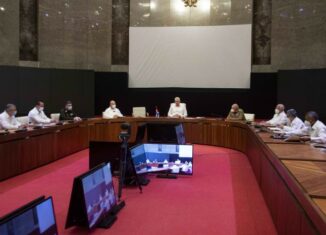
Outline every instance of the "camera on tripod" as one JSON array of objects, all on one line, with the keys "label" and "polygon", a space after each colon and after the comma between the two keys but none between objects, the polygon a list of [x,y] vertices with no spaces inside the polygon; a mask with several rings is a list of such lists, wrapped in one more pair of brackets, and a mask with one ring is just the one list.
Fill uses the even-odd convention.
[{"label": "camera on tripod", "polygon": [[130,137],[131,131],[131,127],[129,123],[122,123],[120,127],[121,129],[121,133],[120,131],[119,137],[121,141],[128,141]]}]

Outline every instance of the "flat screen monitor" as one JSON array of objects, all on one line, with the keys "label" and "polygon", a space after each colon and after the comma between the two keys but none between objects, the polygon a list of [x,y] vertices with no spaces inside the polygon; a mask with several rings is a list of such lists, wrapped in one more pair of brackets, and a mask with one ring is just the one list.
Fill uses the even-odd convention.
[{"label": "flat screen monitor", "polygon": [[112,177],[110,163],[84,177],[81,179],[84,197],[84,201],[87,213],[88,218],[88,222],[89,228],[92,228],[100,222],[110,211],[117,203],[116,196],[114,190]]},{"label": "flat screen monitor", "polygon": [[3,235],[56,235],[58,234],[54,210],[52,197],[47,198],[47,199],[43,196],[24,206],[4,217],[0,219],[0,234]]},{"label": "flat screen monitor", "polygon": [[[185,137],[184,134],[183,129],[183,125],[180,123],[148,123],[147,126],[147,132],[148,142],[151,143],[160,143],[179,144],[185,144]],[[178,139],[181,137],[181,133],[182,133],[184,140]]]},{"label": "flat screen monitor", "polygon": [[75,178],[72,192],[66,224],[66,228],[76,225],[88,227],[90,229],[94,228],[107,218],[117,204],[116,194],[115,193],[113,183],[110,163],[106,164],[103,163],[82,175]]},{"label": "flat screen monitor", "polygon": [[149,173],[156,172],[167,171],[172,174],[191,175],[193,174],[193,145],[185,145],[163,144],[143,144],[135,147],[131,148],[131,155],[137,174]]},{"label": "flat screen monitor", "polygon": [[108,163],[110,162],[113,175],[117,175],[119,173],[120,165],[121,145],[122,144],[117,142],[95,141],[90,141],[89,144],[89,169],[91,169],[103,163]]}]

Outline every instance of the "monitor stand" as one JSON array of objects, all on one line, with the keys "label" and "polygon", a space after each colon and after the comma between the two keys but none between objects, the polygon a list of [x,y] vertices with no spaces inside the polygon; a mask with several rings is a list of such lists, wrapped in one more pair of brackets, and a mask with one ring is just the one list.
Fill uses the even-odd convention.
[{"label": "monitor stand", "polygon": [[101,221],[97,226],[98,228],[102,228],[106,229],[110,228],[117,219],[117,215],[120,211],[120,210],[126,206],[125,201],[121,201],[121,202],[115,205],[112,209],[111,213],[109,214],[104,218]]},{"label": "monitor stand", "polygon": [[125,201],[122,201],[116,205],[112,208],[111,214],[113,215],[117,215],[119,213],[121,209],[125,207],[126,203],[125,205]]},{"label": "monitor stand", "polygon": [[98,228],[102,228],[107,229],[111,227],[117,219],[117,217],[118,216],[114,215],[109,214],[108,216],[104,217],[101,221],[97,226]]},{"label": "monitor stand", "polygon": [[173,174],[165,173],[167,174],[158,174],[157,177],[158,178],[175,179],[177,179],[177,175]]},{"label": "monitor stand", "polygon": [[150,182],[150,178],[149,180],[146,176],[148,175],[139,175],[138,178],[139,176],[139,181],[141,185],[145,186],[149,184]]}]

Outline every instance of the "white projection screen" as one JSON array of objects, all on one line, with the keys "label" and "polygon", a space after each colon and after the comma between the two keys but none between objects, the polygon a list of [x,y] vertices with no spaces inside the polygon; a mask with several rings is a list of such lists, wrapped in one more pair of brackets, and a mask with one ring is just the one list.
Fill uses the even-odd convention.
[{"label": "white projection screen", "polygon": [[173,87],[196,88],[250,88],[251,56],[251,24],[245,24],[241,25],[211,26],[160,27],[130,27],[129,70],[129,87],[137,88]]}]

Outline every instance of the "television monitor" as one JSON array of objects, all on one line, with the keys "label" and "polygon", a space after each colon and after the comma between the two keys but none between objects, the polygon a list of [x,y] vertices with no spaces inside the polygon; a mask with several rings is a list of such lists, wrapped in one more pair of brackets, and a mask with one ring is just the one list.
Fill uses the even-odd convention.
[{"label": "television monitor", "polygon": [[183,125],[179,123],[148,123],[147,126],[147,134],[148,142],[151,143],[159,143],[180,144],[179,142],[179,138],[178,134],[183,133],[183,138],[184,136],[183,129]]},{"label": "television monitor", "polygon": [[55,215],[54,210],[52,197],[46,198],[43,196],[31,202],[0,219],[0,234],[3,235],[56,235],[58,234]]},{"label": "television monitor", "polygon": [[162,144],[156,144],[150,143],[148,144],[144,144],[133,147],[130,151],[136,172],[138,174],[157,172],[166,171],[173,174],[189,175],[193,174],[193,145],[184,145]]},{"label": "television monitor", "polygon": [[136,144],[140,144],[144,142],[145,134],[147,125],[144,123],[140,124],[139,124],[137,128],[136,140],[135,141]]},{"label": "television monitor", "polygon": [[117,218],[113,215],[113,211],[117,203],[116,195],[114,190],[110,163],[106,164],[103,163],[84,174],[75,178],[70,203],[66,224],[66,228],[76,225],[88,227],[90,229],[97,227],[95,226],[105,227],[105,224],[110,220],[114,221]]},{"label": "television monitor", "polygon": [[116,142],[96,141],[90,141],[89,144],[89,169],[91,169],[99,165],[99,164],[106,163],[110,162],[113,175],[118,175],[119,173],[120,165],[121,147],[121,143]]}]

